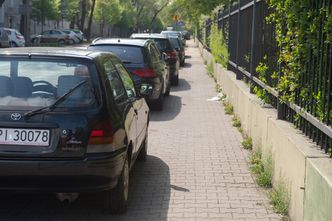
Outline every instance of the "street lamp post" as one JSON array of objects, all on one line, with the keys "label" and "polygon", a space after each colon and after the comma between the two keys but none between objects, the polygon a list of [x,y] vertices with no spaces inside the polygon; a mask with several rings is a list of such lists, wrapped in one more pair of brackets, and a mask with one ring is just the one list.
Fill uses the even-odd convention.
[{"label": "street lamp post", "polygon": [[29,47],[30,43],[30,33],[31,35],[30,28],[30,21],[31,3],[30,5],[31,0],[26,0],[26,8],[25,6],[26,11],[25,24],[26,43]]}]

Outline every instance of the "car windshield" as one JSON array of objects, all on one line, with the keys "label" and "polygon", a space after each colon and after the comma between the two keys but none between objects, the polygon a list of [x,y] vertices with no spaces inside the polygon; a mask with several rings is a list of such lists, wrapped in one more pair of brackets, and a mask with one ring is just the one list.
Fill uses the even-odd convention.
[{"label": "car windshield", "polygon": [[91,49],[105,51],[114,53],[121,61],[125,63],[136,64],[143,64],[144,62],[142,51],[141,47],[136,46],[116,45],[93,45],[88,48]]},{"label": "car windshield", "polygon": [[172,46],[171,46],[169,41],[166,39],[153,39],[155,42],[157,46],[160,51],[167,51],[172,50]]},{"label": "car windshield", "polygon": [[65,94],[79,83],[87,80],[88,82],[73,92],[62,101],[57,107],[76,107],[89,106],[95,103],[95,99],[88,66],[79,63],[66,61],[24,60],[0,60],[0,108],[4,109],[16,107],[23,109],[33,109],[37,107],[45,107],[51,105],[60,97]]}]

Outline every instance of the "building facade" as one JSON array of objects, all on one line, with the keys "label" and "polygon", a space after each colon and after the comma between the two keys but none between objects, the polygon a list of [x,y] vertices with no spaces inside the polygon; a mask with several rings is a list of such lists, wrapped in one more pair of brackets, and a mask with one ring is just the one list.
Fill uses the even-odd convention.
[{"label": "building facade", "polygon": [[19,30],[20,30],[21,16],[20,11],[20,7],[22,4],[22,0],[5,0],[0,8],[0,27],[6,27],[13,28]]}]

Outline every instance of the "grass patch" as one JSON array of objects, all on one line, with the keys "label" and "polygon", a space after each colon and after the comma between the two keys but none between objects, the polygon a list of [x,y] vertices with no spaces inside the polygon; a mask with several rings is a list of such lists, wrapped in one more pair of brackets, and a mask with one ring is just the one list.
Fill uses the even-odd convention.
[{"label": "grass patch", "polygon": [[256,176],[256,181],[259,186],[263,187],[268,188],[272,187],[272,178],[273,166],[272,155],[269,155],[269,157],[263,163],[261,150],[257,150],[252,153],[249,159],[249,161],[251,165],[251,170]]},{"label": "grass patch", "polygon": [[278,182],[272,189],[269,193],[269,197],[274,208],[276,212],[284,216],[285,216],[288,214],[289,202],[289,195],[287,191],[286,185],[282,182]]},{"label": "grass patch", "polygon": [[273,166],[272,157],[270,154],[267,159],[263,163],[263,170],[258,174],[257,181],[258,185],[259,185],[266,188],[270,188],[272,185],[272,180]]},{"label": "grass patch", "polygon": [[234,110],[232,104],[228,102],[224,102],[224,109],[226,114],[228,115],[232,115],[234,112]]},{"label": "grass patch", "polygon": [[252,138],[250,137],[245,137],[241,144],[242,144],[242,147],[247,150],[252,150],[252,146],[253,146],[252,142]]},{"label": "grass patch", "polygon": [[233,126],[238,128],[241,127],[241,123],[240,119],[236,116],[235,115],[232,119],[232,124]]},{"label": "grass patch", "polygon": [[[217,84],[215,84],[215,88],[216,92],[220,93],[221,91],[222,93],[222,89],[221,85]],[[224,95],[223,94],[223,96],[224,96]]]}]

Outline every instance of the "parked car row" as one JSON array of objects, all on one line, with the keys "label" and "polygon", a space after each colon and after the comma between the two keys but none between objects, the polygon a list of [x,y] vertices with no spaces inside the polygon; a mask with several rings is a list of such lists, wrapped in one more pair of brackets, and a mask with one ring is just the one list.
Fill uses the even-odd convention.
[{"label": "parked car row", "polygon": [[63,29],[59,30],[57,29],[53,29],[51,30],[47,30],[42,32],[41,34],[37,35],[31,37],[31,43],[34,44],[42,44],[53,43],[57,44],[62,45],[68,44],[71,45],[83,42],[84,38],[84,34],[80,30],[74,29]]},{"label": "parked car row", "polygon": [[107,210],[112,213],[122,213],[126,211],[128,202],[130,170],[137,160],[145,160],[147,155],[149,115],[150,107],[159,110],[163,109],[163,99],[170,94],[171,84],[178,85],[181,50],[178,38],[168,37],[161,34],[151,34],[147,35],[134,34],[129,39],[96,39],[85,49],[70,47],[61,48],[39,47],[13,48],[0,51],[0,134],[0,180],[0,191],[35,191],[65,193],[104,191],[107,198]]}]

